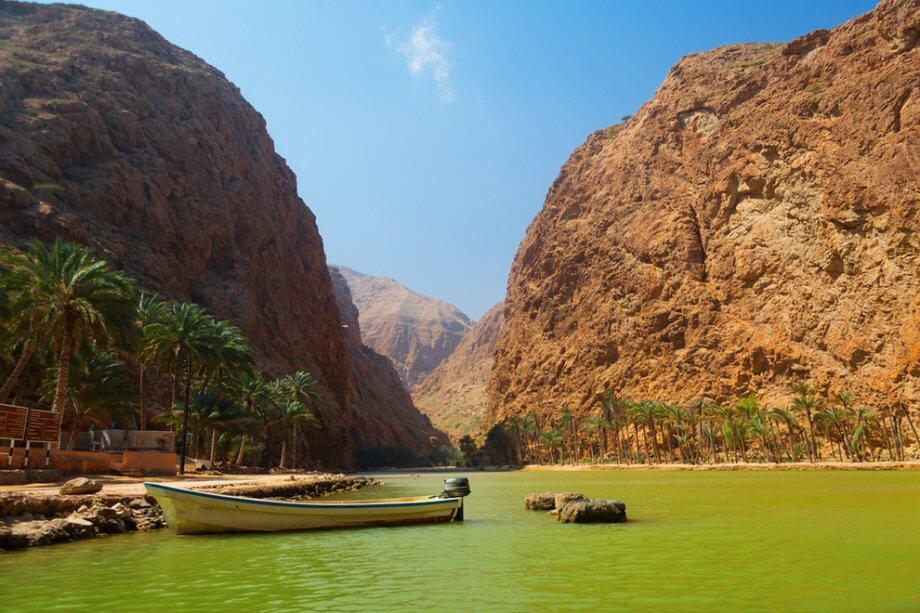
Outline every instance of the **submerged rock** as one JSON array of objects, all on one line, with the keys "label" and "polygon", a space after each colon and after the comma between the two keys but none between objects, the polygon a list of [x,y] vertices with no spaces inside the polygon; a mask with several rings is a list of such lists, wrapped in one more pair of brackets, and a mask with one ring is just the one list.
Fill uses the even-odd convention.
[{"label": "submerged rock", "polygon": [[102,490],[103,486],[99,481],[82,477],[68,480],[60,489],[59,493],[63,495],[80,495],[95,494]]},{"label": "submerged rock", "polygon": [[568,501],[586,499],[582,493],[566,492],[542,492],[525,496],[524,502],[526,510],[543,511],[549,511],[557,509]]},{"label": "submerged rock", "polygon": [[627,520],[625,503],[619,501],[598,499],[600,500],[571,500],[558,509],[557,520],[561,523],[620,523]]}]

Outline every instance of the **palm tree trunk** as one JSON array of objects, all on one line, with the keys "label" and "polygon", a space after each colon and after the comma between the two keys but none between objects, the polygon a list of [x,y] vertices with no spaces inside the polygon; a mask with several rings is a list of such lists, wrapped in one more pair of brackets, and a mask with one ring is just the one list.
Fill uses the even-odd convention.
[{"label": "palm tree trunk", "polygon": [[217,429],[215,428],[211,430],[210,451],[210,463],[212,468],[216,461],[216,453],[217,433]]},{"label": "palm tree trunk", "polygon": [[241,466],[243,462],[244,458],[244,453],[247,437],[247,435],[243,434],[245,435],[241,435],[241,440],[240,444],[239,451],[236,458],[235,463],[236,466]]},{"label": "palm tree trunk", "polygon": [[13,370],[7,378],[0,390],[0,402],[5,402],[17,384],[26,367],[34,354],[32,342],[28,342],[23,345],[20,356]]},{"label": "palm tree trunk", "polygon": [[180,441],[181,445],[180,450],[180,456],[179,475],[184,474],[187,451],[188,426],[190,403],[191,373],[191,365],[187,361],[186,366],[186,375],[183,414],[183,420],[182,431]]},{"label": "palm tree trunk", "polygon": [[795,444],[794,437],[794,430],[792,424],[788,422],[787,426],[789,434],[787,441],[788,443],[788,449],[791,462],[796,462],[797,458],[795,454],[794,445]]},{"label": "palm tree trunk", "polygon": [[920,437],[914,424],[908,409],[907,407],[903,407],[904,415],[905,413],[906,420],[914,436],[915,443],[920,445]]},{"label": "palm tree trunk", "polygon": [[288,441],[288,434],[286,429],[283,434],[280,461],[279,467],[282,469],[286,469],[286,460]]},{"label": "palm tree trunk", "polygon": [[661,460],[659,451],[657,443],[657,434],[654,419],[650,418],[649,421],[651,436],[651,443],[655,458],[657,464],[661,464]]},{"label": "palm tree trunk", "polygon": [[56,413],[63,414],[65,405],[67,392],[69,387],[69,380],[70,372],[69,368],[73,352],[73,345],[72,322],[68,319],[64,327],[62,342],[58,360],[58,373],[54,398],[52,406],[52,411]]},{"label": "palm tree trunk", "polygon": [[807,411],[806,413],[809,430],[809,439],[806,446],[810,449],[809,453],[810,461],[814,462],[819,459],[814,432],[814,427],[812,415],[810,411]]},{"label": "palm tree trunk", "polygon": [[138,387],[139,393],[139,426],[141,431],[146,430],[146,413],[144,391],[144,387],[145,379],[144,375],[145,368],[142,362],[139,367],[139,383]]}]

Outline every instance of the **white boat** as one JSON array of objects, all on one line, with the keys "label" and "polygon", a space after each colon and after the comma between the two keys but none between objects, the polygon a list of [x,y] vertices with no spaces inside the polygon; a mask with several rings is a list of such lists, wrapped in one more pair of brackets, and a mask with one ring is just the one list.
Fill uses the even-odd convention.
[{"label": "white boat", "polygon": [[144,482],[147,494],[155,498],[162,509],[168,526],[180,534],[289,531],[315,529],[449,522],[463,519],[463,496],[470,492],[463,478],[466,489],[447,491],[441,495],[366,501],[291,502],[233,496],[197,491],[160,483]]}]

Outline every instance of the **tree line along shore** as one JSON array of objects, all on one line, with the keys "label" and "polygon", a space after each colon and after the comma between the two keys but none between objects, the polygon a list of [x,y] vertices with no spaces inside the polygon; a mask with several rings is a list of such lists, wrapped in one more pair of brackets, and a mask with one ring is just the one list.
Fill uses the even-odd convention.
[{"label": "tree line along shore", "polygon": [[[917,414],[904,405],[882,407],[861,405],[848,391],[829,398],[822,397],[805,381],[792,386],[792,402],[785,407],[765,406],[754,396],[745,396],[732,403],[718,403],[703,397],[679,406],[655,400],[633,401],[621,398],[608,388],[596,408],[585,416],[579,416],[564,406],[558,419],[531,414],[514,417],[489,430],[481,455],[503,455],[502,461],[518,464],[559,465],[563,464],[682,465],[820,463],[832,468],[832,462],[857,464],[884,463],[896,467],[916,458],[918,450]],[[463,449],[471,441],[461,440],[461,449],[475,456],[477,452]]]},{"label": "tree line along shore", "polygon": [[[58,241],[53,244],[36,242],[24,249],[5,247],[0,252],[0,401],[49,408],[62,416],[65,446],[72,448],[79,432],[92,428],[169,429],[188,433],[177,442],[191,456],[229,465],[292,468],[313,466],[307,435],[323,427],[312,411],[317,398],[317,382],[309,372],[299,371],[268,380],[254,364],[251,346],[239,327],[212,316],[195,303],[159,299],[155,294],[140,292],[134,280],[93,255],[87,247]],[[456,457],[456,450],[448,447],[432,458],[410,458],[426,464]],[[395,454],[393,450],[375,450],[385,461]],[[374,450],[365,450],[371,461],[375,460]]]}]

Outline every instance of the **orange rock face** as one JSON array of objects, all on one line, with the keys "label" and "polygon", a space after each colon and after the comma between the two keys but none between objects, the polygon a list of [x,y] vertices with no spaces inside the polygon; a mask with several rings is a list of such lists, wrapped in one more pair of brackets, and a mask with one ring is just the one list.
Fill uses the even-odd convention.
[{"label": "orange rock face", "polygon": [[815,32],[785,45],[737,45],[685,57],[671,70],[655,97],[626,122],[592,134],[567,161],[520,247],[509,277],[505,331],[498,346],[489,397],[489,422],[494,423],[521,412],[557,413],[563,404],[586,411],[608,385],[625,397],[682,401],[701,395],[723,400],[754,392],[770,402],[785,402],[791,382],[809,378],[823,392],[852,390],[861,402],[920,402],[920,48],[920,1],[883,1],[876,9],[833,30]]},{"label": "orange rock face", "polygon": [[487,386],[493,363],[494,350],[502,332],[504,303],[499,303],[491,308],[466,334],[450,356],[445,360],[415,388],[413,395],[416,405],[429,417],[436,426],[448,432],[455,440],[464,435],[478,432],[482,427],[487,405]]},{"label": "orange rock face", "polygon": [[[274,376],[304,368],[318,378],[322,398],[315,410],[323,425],[310,442],[311,453],[324,466],[353,467],[355,445],[377,436],[376,430],[389,427],[388,414],[365,420],[356,398],[379,384],[373,373],[355,377],[314,216],[297,195],[295,176],[276,153],[262,118],[219,71],[171,44],[140,21],[112,13],[71,6],[0,2],[0,180],[0,243],[63,239],[83,243],[138,280],[141,287],[169,298],[195,300],[218,317],[231,320],[242,328],[255,348],[257,363]],[[420,434],[397,422],[385,436],[415,445]]]}]

